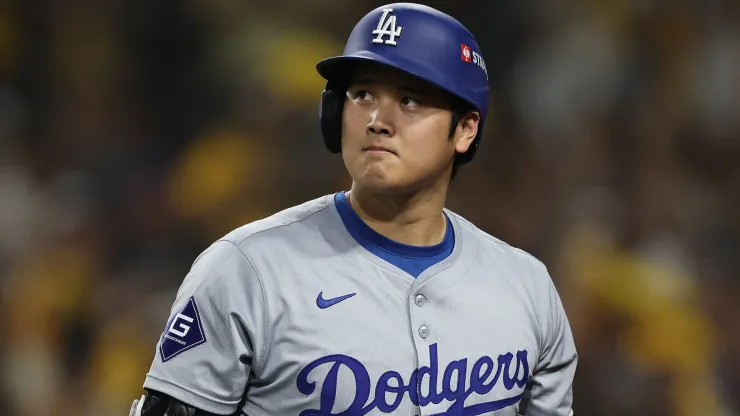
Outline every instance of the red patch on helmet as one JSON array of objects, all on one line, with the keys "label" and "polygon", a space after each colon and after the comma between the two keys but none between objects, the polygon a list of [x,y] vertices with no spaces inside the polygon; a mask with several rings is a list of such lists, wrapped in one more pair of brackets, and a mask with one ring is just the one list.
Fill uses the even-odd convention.
[{"label": "red patch on helmet", "polygon": [[472,53],[470,47],[464,44],[461,44],[461,59],[467,63],[472,63]]}]

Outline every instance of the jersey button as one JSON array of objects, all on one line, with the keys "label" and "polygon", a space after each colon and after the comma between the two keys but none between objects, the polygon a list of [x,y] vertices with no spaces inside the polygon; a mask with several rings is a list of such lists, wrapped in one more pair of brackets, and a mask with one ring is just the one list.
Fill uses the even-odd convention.
[{"label": "jersey button", "polygon": [[427,300],[425,296],[421,294],[416,295],[414,302],[415,301],[416,306],[421,307],[423,307],[427,302]]},{"label": "jersey button", "polygon": [[429,335],[429,329],[426,325],[422,325],[419,329],[419,334],[422,338],[426,339]]}]

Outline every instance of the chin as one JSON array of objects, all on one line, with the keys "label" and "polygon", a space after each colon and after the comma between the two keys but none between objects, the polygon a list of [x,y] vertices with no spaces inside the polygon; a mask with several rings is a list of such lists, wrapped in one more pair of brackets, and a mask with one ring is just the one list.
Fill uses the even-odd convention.
[{"label": "chin", "polygon": [[411,175],[404,174],[404,169],[396,163],[389,163],[392,161],[370,161],[361,159],[357,161],[351,162],[347,165],[348,172],[356,184],[366,190],[379,194],[394,194],[406,192],[413,187],[414,181]]},{"label": "chin", "polygon": [[353,177],[354,182],[362,188],[377,194],[395,194],[404,192],[411,188],[411,184],[407,183],[399,178],[384,174],[379,174],[376,172],[367,172]]}]

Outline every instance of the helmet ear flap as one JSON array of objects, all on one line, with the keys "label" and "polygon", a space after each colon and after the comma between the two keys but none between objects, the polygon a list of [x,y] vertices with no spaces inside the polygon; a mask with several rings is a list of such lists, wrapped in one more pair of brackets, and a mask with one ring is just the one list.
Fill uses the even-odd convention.
[{"label": "helmet ear flap", "polygon": [[331,153],[341,153],[342,119],[343,108],[345,95],[344,90],[327,88],[322,93],[320,109],[320,122],[321,132],[326,146]]}]

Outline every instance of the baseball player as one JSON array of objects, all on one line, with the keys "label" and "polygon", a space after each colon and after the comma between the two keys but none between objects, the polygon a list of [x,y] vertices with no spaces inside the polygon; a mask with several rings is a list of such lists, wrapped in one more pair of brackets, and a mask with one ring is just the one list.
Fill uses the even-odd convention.
[{"label": "baseball player", "polygon": [[232,231],[206,249],[193,264],[180,287],[143,386],[146,394],[132,404],[131,416],[220,415],[278,416],[383,415],[436,415],[563,416],[572,415],[572,385],[578,356],[562,303],[545,266],[534,257],[491,236],[443,206],[454,169],[472,159],[481,138],[489,97],[486,67],[475,38],[458,20],[429,7],[401,2],[381,7],[365,15],[351,32],[343,55],[319,62],[316,70],[328,81],[321,99],[321,132],[329,151],[341,154],[353,182],[350,190],[320,197]]}]

